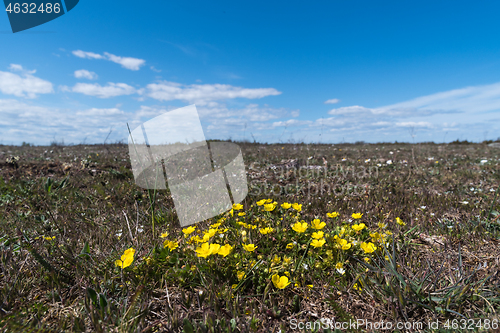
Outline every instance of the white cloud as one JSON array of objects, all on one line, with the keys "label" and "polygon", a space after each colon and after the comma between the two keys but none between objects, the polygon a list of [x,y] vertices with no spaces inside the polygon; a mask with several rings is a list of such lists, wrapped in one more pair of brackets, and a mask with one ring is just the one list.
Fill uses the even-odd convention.
[{"label": "white cloud", "polygon": [[136,58],[128,57],[122,57],[118,56],[105,52],[104,54],[107,56],[108,60],[119,64],[123,67],[127,69],[135,71],[139,70],[141,66],[145,65],[145,60]]},{"label": "white cloud", "polygon": [[283,127],[298,126],[302,126],[309,125],[313,123],[312,121],[304,121],[293,119],[292,119],[285,121],[273,122],[272,126],[275,127]]},{"label": "white cloud", "polygon": [[343,107],[335,109],[330,110],[327,114],[334,115],[353,115],[368,114],[373,113],[373,109],[369,109],[361,106],[355,105],[353,106]]},{"label": "white cloud", "polygon": [[108,142],[120,140],[127,137],[126,123],[130,122],[132,129],[140,123],[136,115],[125,112],[117,108],[104,109],[94,108],[83,110],[77,110],[41,107],[21,102],[14,99],[0,99],[0,136],[0,141],[4,144],[14,143],[19,144],[24,141],[37,144],[48,144],[54,140],[61,141],[62,139],[66,143],[80,143],[84,141],[88,143],[103,143],[110,130],[113,130],[112,135],[108,138]]},{"label": "white cloud", "polygon": [[145,93],[147,96],[161,101],[180,100],[199,105],[206,105],[211,101],[239,98],[256,99],[268,96],[277,95],[282,93],[273,88],[258,88],[254,89],[238,87],[222,84],[208,84],[200,85],[196,84],[188,85],[183,85],[173,82],[164,81],[162,82],[147,85]]},{"label": "white cloud", "polygon": [[335,98],[334,99],[330,99],[324,102],[324,104],[335,104],[340,102],[340,100]]},{"label": "white cloud", "polygon": [[107,98],[125,95],[129,95],[133,94],[137,92],[135,88],[124,83],[109,83],[105,86],[102,86],[96,83],[95,84],[81,83],[77,83],[70,91],[80,93],[90,96],[94,96],[100,98]]},{"label": "white cloud", "polygon": [[82,69],[83,70],[78,70],[74,72],[75,79],[76,78],[83,78],[91,80],[99,78],[98,77],[98,75],[94,72]]},{"label": "white cloud", "polygon": [[31,71],[25,70],[21,65],[11,64],[9,68],[12,71],[22,72],[20,75],[13,73],[0,71],[0,92],[7,95],[13,95],[19,97],[32,98],[36,98],[38,94],[44,94],[53,93],[53,86],[51,82],[39,78],[32,75],[36,72],[35,70]]},{"label": "white cloud", "polygon": [[81,50],[77,50],[72,52],[73,54],[74,55],[81,58],[92,59],[104,59],[104,57],[102,55],[90,52],[86,52]]},{"label": "white cloud", "polygon": [[35,74],[36,72],[36,70],[32,70],[30,71],[23,68],[22,65],[16,64],[10,64],[9,69],[12,72],[20,72],[24,74]]},{"label": "white cloud", "polygon": [[472,113],[500,110],[500,82],[491,85],[473,86],[442,92],[420,97],[407,101],[387,106],[384,108],[391,109],[408,108],[422,110],[438,110],[451,111],[474,112]]},{"label": "white cloud", "polygon": [[421,109],[414,107],[398,105],[375,108],[368,108],[357,105],[350,106],[333,109],[327,113],[331,115],[344,116],[371,117],[379,117],[383,116],[392,117],[420,117],[429,116],[437,114],[444,114],[461,113],[462,111],[457,110],[435,109]]},{"label": "white cloud", "polygon": [[72,52],[75,56],[82,58],[91,59],[102,59],[111,61],[118,64],[127,69],[135,71],[140,69],[140,67],[144,65],[146,61],[142,59],[135,58],[129,57],[122,57],[111,54],[107,52],[104,52],[104,55],[97,54],[92,52],[86,52],[81,50],[77,50]]},{"label": "white cloud", "polygon": [[399,127],[425,127],[430,128],[434,126],[429,122],[419,121],[421,122],[397,122],[395,125]]},{"label": "white cloud", "polygon": [[114,117],[118,115],[123,115],[124,113],[123,111],[117,108],[104,109],[92,108],[91,109],[77,112],[76,115],[89,116],[113,117]]}]

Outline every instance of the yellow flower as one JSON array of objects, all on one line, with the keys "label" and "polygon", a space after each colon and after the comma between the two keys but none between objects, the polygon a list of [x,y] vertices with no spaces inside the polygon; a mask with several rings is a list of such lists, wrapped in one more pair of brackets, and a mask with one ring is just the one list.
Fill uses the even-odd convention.
[{"label": "yellow flower", "polygon": [[237,224],[244,227],[246,226],[246,223],[239,221],[235,223]]},{"label": "yellow flower", "polygon": [[377,248],[374,244],[370,242],[368,243],[362,242],[360,245],[360,246],[363,250],[366,253],[370,253],[374,252]]},{"label": "yellow flower", "polygon": [[173,241],[165,240],[164,243],[164,248],[169,248],[170,251],[172,251],[178,247],[180,245],[177,242]]},{"label": "yellow flower", "polygon": [[286,202],[282,204],[281,207],[285,209],[289,209],[292,205],[293,204],[287,203]]},{"label": "yellow flower", "polygon": [[284,274],[288,277],[290,277],[290,273],[287,271],[285,271]]},{"label": "yellow flower", "polygon": [[207,234],[209,238],[212,238],[216,234],[218,230],[216,229],[211,228],[207,231],[205,231],[204,236],[204,240],[206,235],[207,237]]},{"label": "yellow flower", "polygon": [[316,239],[312,240],[311,245],[316,248],[321,247],[326,243],[325,239],[323,238],[321,239]]},{"label": "yellow flower", "polygon": [[[203,238],[200,238],[200,236],[195,236],[194,239],[196,242],[197,243],[206,243],[204,242],[208,241],[208,235],[204,235],[206,236],[203,236]],[[205,239],[206,237],[206,241]]]},{"label": "yellow flower", "polygon": [[343,226],[340,230],[339,235],[341,238],[343,236],[346,230]]},{"label": "yellow flower", "polygon": [[235,210],[239,210],[243,209],[243,205],[241,204],[233,204],[232,208]]},{"label": "yellow flower", "polygon": [[238,270],[237,275],[238,280],[242,280],[245,276],[245,272],[241,271],[239,271]]},{"label": "yellow flower", "polygon": [[243,244],[243,248],[247,251],[250,252],[252,252],[258,247],[253,244]]},{"label": "yellow flower", "polygon": [[211,255],[214,254],[218,253],[220,246],[219,244],[215,244],[203,243],[199,248],[195,250],[197,254],[198,257],[201,257],[206,258]]},{"label": "yellow flower", "polygon": [[265,228],[263,228],[259,229],[259,232],[264,235],[267,234],[271,233],[275,230],[273,228],[267,227]]},{"label": "yellow flower", "polygon": [[227,244],[226,243],[223,247],[222,245],[218,251],[218,254],[224,257],[225,257],[230,254],[233,248],[231,245]]},{"label": "yellow flower", "polygon": [[234,217],[234,211],[232,208],[230,211],[231,216]]},{"label": "yellow flower", "polygon": [[371,237],[373,242],[380,241],[384,238],[383,237],[380,233],[376,232],[374,233],[370,233],[370,237]]},{"label": "yellow flower", "polygon": [[165,232],[161,234],[160,237],[160,238],[164,238],[168,237],[169,233],[167,232]]},{"label": "yellow flower", "polygon": [[183,232],[185,236],[189,235],[195,231],[196,227],[197,226],[190,226],[190,227],[182,229],[182,233]]},{"label": "yellow flower", "polygon": [[302,233],[306,231],[308,227],[308,224],[306,222],[300,223],[302,222],[296,222],[292,227],[292,229],[298,233]]},{"label": "yellow flower", "polygon": [[292,207],[293,209],[299,212],[302,210],[302,204],[294,203],[293,202]]},{"label": "yellow flower", "polygon": [[276,255],[275,255],[273,259],[272,260],[273,263],[275,264],[279,264],[281,262],[281,258]]},{"label": "yellow flower", "polygon": [[127,267],[131,265],[134,259],[135,249],[131,248],[125,250],[123,256],[122,254],[121,259],[115,261],[115,265],[122,268],[122,269]]},{"label": "yellow flower", "polygon": [[283,262],[286,264],[290,264],[291,262],[291,258],[286,256],[283,257]]},{"label": "yellow flower", "polygon": [[353,245],[346,240],[341,238],[335,237],[333,237],[341,249],[345,251],[345,250],[349,250],[351,247]]},{"label": "yellow flower", "polygon": [[338,212],[333,212],[331,213],[327,213],[327,217],[334,218],[340,215],[339,214]]},{"label": "yellow flower", "polygon": [[324,222],[322,222],[318,219],[314,219],[311,223],[311,227],[318,230],[321,229],[323,229],[326,225],[326,223]]},{"label": "yellow flower", "polygon": [[55,236],[49,237],[51,236],[44,236],[44,239],[50,241],[50,240],[54,240],[56,237]]},{"label": "yellow flower", "polygon": [[272,277],[272,281],[275,287],[279,289],[283,289],[287,287],[290,283],[287,276],[281,276],[281,278],[278,274],[274,274]]},{"label": "yellow flower", "polygon": [[369,261],[370,263],[370,258],[366,257],[364,257],[364,261],[368,263]]},{"label": "yellow flower", "polygon": [[244,212],[240,212],[239,211],[238,216],[244,216],[247,214]]},{"label": "yellow flower", "polygon": [[286,249],[292,249],[294,245],[293,243],[288,243],[286,247]]},{"label": "yellow flower", "polygon": [[264,200],[257,201],[257,205],[260,206],[264,205],[266,203],[266,199],[262,199]]},{"label": "yellow flower", "polygon": [[311,236],[312,238],[319,239],[323,238],[324,234],[324,232],[322,231],[317,231],[319,232],[314,232]]},{"label": "yellow flower", "polygon": [[311,284],[310,284],[306,286],[310,289],[313,289],[313,285]]},{"label": "yellow flower", "polygon": [[396,221],[399,225],[404,226],[406,225],[406,223],[402,221],[398,216],[396,219]]},{"label": "yellow flower", "polygon": [[252,230],[258,227],[256,225],[246,224],[244,227],[248,229],[252,229]]},{"label": "yellow flower", "polygon": [[352,225],[352,229],[358,232],[359,231],[363,230],[365,228],[365,224],[363,223],[359,223],[361,224],[356,224]]},{"label": "yellow flower", "polygon": [[264,207],[265,211],[273,211],[276,207],[277,206],[272,203],[269,204],[264,204]]},{"label": "yellow flower", "polygon": [[360,291],[363,289],[359,286],[358,285],[356,282],[353,286],[353,289]]},{"label": "yellow flower", "polygon": [[335,240],[338,242],[336,243],[338,243],[342,250],[347,250],[351,248],[352,244],[348,242],[348,241],[344,239],[339,238]]},{"label": "yellow flower", "polygon": [[353,216],[351,217],[355,219],[359,219],[361,218],[363,214],[359,213],[354,213],[350,216]]},{"label": "yellow flower", "polygon": [[378,226],[380,229],[385,229],[387,225],[385,223],[381,222],[380,223],[379,221]]},{"label": "yellow flower", "polygon": [[222,223],[223,222],[218,222],[212,225],[210,225],[210,228],[214,228],[217,229]]},{"label": "yellow flower", "polygon": [[[266,199],[266,201],[265,199],[266,203],[271,203],[274,201],[271,199]],[[276,202],[276,204],[277,204],[277,203]]]}]

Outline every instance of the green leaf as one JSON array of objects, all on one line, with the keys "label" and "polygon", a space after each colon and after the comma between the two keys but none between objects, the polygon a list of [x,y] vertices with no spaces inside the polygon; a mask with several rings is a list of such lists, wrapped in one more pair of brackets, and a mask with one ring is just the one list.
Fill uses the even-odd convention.
[{"label": "green leaf", "polygon": [[87,293],[89,297],[93,302],[95,304],[97,304],[97,300],[98,296],[96,292],[92,288],[88,287],[87,289]]},{"label": "green leaf", "polygon": [[53,182],[51,178],[47,178],[46,182],[44,186],[45,189],[48,194],[50,194],[52,188]]},{"label": "green leaf", "polygon": [[184,319],[183,330],[184,333],[194,333],[194,328],[192,324],[188,319]]},{"label": "green leaf", "polygon": [[106,309],[106,308],[108,304],[108,302],[105,296],[106,295],[100,294],[99,297],[100,306],[102,310]]}]

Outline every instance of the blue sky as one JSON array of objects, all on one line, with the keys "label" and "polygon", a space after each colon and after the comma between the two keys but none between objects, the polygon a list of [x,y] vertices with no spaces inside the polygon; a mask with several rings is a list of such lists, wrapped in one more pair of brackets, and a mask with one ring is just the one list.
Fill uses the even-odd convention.
[{"label": "blue sky", "polygon": [[6,13],[0,15],[0,144],[19,144],[23,141],[40,145],[62,140],[66,143],[103,143],[110,132],[108,143],[127,139],[127,121],[132,128],[167,111],[192,104],[197,105],[206,137],[210,139],[255,139],[260,142],[365,142],[423,141],[448,142],[456,139],[477,141],[500,138],[500,43],[499,2],[433,1],[271,1],[150,1],[81,1],[72,11],[55,20],[23,32],[12,34]]}]

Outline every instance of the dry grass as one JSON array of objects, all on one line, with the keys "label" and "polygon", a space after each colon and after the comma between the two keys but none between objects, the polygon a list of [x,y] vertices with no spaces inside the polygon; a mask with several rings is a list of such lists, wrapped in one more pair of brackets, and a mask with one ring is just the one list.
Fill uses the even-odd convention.
[{"label": "dry grass", "polygon": [[[248,231],[260,248],[253,255],[240,250],[242,227],[237,224],[237,216],[224,215],[224,225],[229,230],[224,239],[237,248],[226,258],[198,259],[180,230],[169,191],[153,194],[134,185],[126,145],[26,147],[0,146],[0,326],[4,332],[99,332],[261,332],[291,332],[291,321],[313,322],[325,317],[342,323],[350,320],[429,322],[433,321],[497,319],[500,308],[500,239],[499,200],[493,201],[500,182],[500,149],[482,144],[421,144],[333,145],[278,144],[272,145],[241,143],[248,174],[249,194],[243,204],[248,224],[258,218],[279,231],[272,242],[255,232]],[[295,217],[283,211],[264,212],[255,202],[269,198],[279,203],[287,202],[303,204],[299,219],[309,222],[316,218],[326,221],[327,245],[319,249],[302,248],[288,253],[282,246],[291,241],[306,245],[307,239],[284,226],[294,222]],[[333,238],[357,211],[364,214],[361,220],[372,231],[391,232],[386,250],[381,243],[367,264],[360,249],[336,252]],[[276,289],[270,281],[271,272],[284,273],[270,262],[274,255],[292,257],[292,284],[284,289]],[[134,264],[122,271],[114,263],[129,246],[136,249]],[[169,231],[169,240],[180,240],[180,247],[172,251],[165,249],[158,233]],[[248,278],[242,284],[235,275],[246,264]],[[345,262],[346,274],[338,274],[334,266],[339,259]],[[261,260],[264,264],[250,272],[250,260]],[[197,226],[202,231],[219,219],[212,219]],[[325,213],[339,211],[339,217],[330,220]],[[367,232],[351,238],[370,239]],[[396,224],[396,216],[406,222],[405,227]],[[299,268],[306,262],[315,269]],[[153,218],[158,232],[151,231]]]}]

